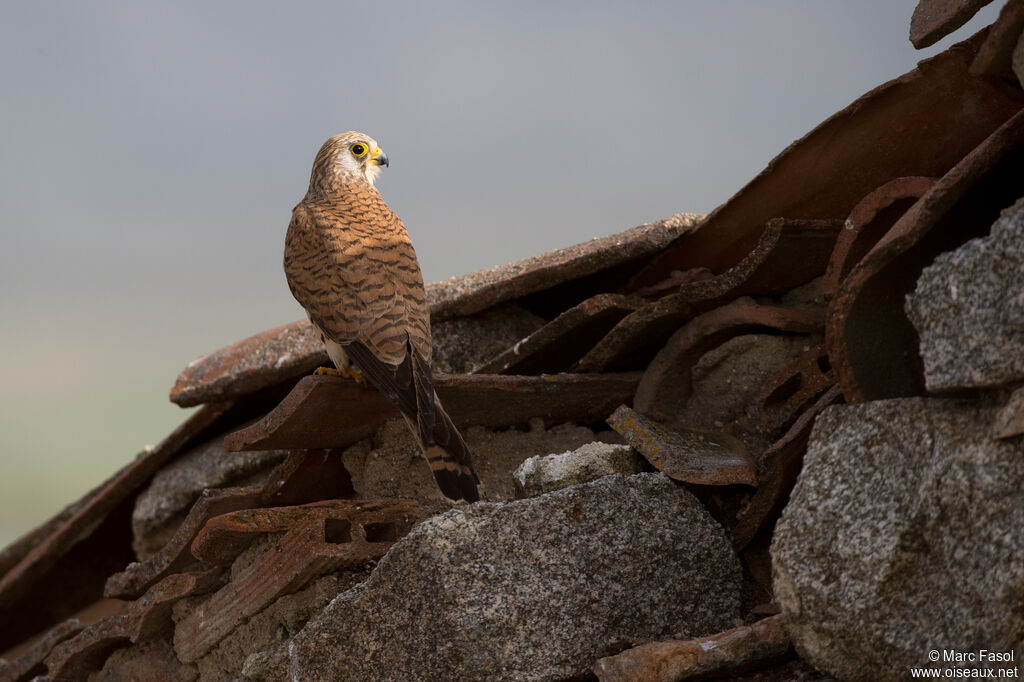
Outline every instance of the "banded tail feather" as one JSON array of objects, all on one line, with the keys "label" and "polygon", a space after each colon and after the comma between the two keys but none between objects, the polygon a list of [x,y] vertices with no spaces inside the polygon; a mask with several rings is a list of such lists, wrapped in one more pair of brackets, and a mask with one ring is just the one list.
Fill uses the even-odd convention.
[{"label": "banded tail feather", "polygon": [[442,405],[433,387],[431,368],[408,340],[405,360],[397,366],[381,362],[364,344],[357,342],[343,345],[344,351],[364,374],[369,383],[385,394],[400,411],[414,435],[442,493],[452,500],[464,499],[470,502],[479,501],[478,477],[472,466],[472,457],[468,446]]}]

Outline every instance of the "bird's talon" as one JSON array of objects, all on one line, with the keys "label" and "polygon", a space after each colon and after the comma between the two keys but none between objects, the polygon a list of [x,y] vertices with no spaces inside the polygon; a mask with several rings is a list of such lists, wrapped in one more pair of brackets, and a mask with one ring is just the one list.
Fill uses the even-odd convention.
[{"label": "bird's talon", "polygon": [[345,375],[343,372],[337,369],[328,367],[321,366],[315,370],[314,374],[318,376],[327,376],[344,377]]}]

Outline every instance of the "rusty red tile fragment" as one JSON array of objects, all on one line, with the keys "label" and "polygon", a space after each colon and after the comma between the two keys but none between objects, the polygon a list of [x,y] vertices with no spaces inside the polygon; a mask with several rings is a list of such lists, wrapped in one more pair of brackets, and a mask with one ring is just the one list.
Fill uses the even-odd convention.
[{"label": "rusty red tile fragment", "polygon": [[768,435],[773,435],[788,427],[826,391],[836,383],[835,374],[828,359],[825,347],[821,344],[811,349],[770,379],[761,399],[761,430]]},{"label": "rusty red tile fragment", "polygon": [[913,13],[910,28],[910,42],[918,49],[928,47],[965,24],[983,7],[993,0],[920,0]]},{"label": "rusty red tile fragment", "polygon": [[796,220],[777,218],[768,220],[756,245],[738,264],[727,271],[710,279],[690,283],[679,287],[680,294],[705,309],[721,301],[742,296],[774,296],[782,294],[823,274],[843,223],[839,220]]},{"label": "rusty red tile fragment", "polygon": [[905,176],[939,177],[1020,108],[1021,96],[967,70],[984,35],[980,34],[922,62],[916,69],[869,92],[815,128],[769,163],[768,167],[705,220],[698,229],[675,240],[633,279],[633,288],[655,285],[673,273],[703,266],[721,274],[740,262],[756,245],[767,222],[773,218],[808,219],[844,219],[857,202],[870,191],[893,178]]},{"label": "rusty red tile fragment", "polygon": [[639,369],[643,367],[676,329],[695,315],[694,307],[682,294],[674,293],[660,298],[625,316],[592,348],[572,366],[571,371],[581,373]]},{"label": "rusty red tile fragment", "polygon": [[[480,375],[435,375],[435,388],[457,426],[475,425],[501,427],[527,423],[531,418],[540,417],[551,423],[569,422],[590,423],[602,420],[618,404],[631,401],[641,373],[631,373],[588,375],[563,374],[534,376]],[[341,448],[373,434],[386,419],[399,416],[397,410],[378,392],[357,386],[348,380],[330,376],[310,376],[301,380],[284,400],[260,422],[230,434],[224,439],[227,450]]]},{"label": "rusty red tile fragment", "polygon": [[208,591],[216,584],[219,570],[170,575],[153,586],[139,599],[126,605],[122,613],[110,616],[90,625],[73,637],[56,646],[45,661],[49,677],[56,680],[73,679],[85,679],[89,674],[100,670],[108,657],[116,650],[133,643],[141,643],[169,635],[172,627],[171,607],[178,599]]},{"label": "rusty red tile fragment", "polygon": [[815,417],[828,406],[842,401],[842,394],[838,386],[833,385],[800,415],[784,435],[767,449],[761,456],[758,468],[759,487],[745,507],[737,516],[737,522],[732,530],[734,547],[739,551],[746,547],[757,534],[776,519],[784,506],[802,468],[803,457]]},{"label": "rusty red tile fragment", "polygon": [[660,250],[676,238],[693,230],[704,217],[696,214],[679,214],[663,220],[643,225],[629,230],[504,265],[471,273],[428,285],[427,292],[433,322],[474,313],[502,302],[542,291],[567,281],[580,279],[589,275],[634,261],[639,265],[643,258]]},{"label": "rusty red tile fragment", "polygon": [[987,30],[987,35],[979,50],[971,66],[972,73],[992,78],[1003,79],[1012,82],[1015,78],[1012,67],[1012,55],[1024,28],[1024,0],[1008,0],[1001,10],[998,18]]},{"label": "rusty red tile fragment", "polygon": [[598,294],[567,310],[532,334],[478,368],[474,373],[483,374],[513,374],[526,375],[546,373],[555,373],[566,370],[589,350],[611,329],[623,318],[643,305],[643,300],[616,294]]},{"label": "rusty red tile fragment", "polygon": [[170,393],[170,401],[184,407],[241,396],[267,386],[308,373],[321,365],[331,365],[323,345],[307,319],[271,329],[195,359],[182,371]]},{"label": "rusty red tile fragment", "polygon": [[725,434],[690,431],[671,431],[657,424],[624,405],[618,408],[607,420],[608,424],[621,435],[658,470],[675,480],[702,485],[725,485],[736,484],[757,485],[755,465],[741,442]]},{"label": "rusty red tile fragment", "polygon": [[354,491],[350,475],[342,461],[342,450],[316,449],[314,450],[293,450],[272,472],[261,492],[262,506],[282,506],[299,504],[316,500],[345,498],[351,496]]},{"label": "rusty red tile fragment", "polygon": [[130,536],[123,529],[130,528],[131,498],[165,462],[191,443],[203,438],[229,410],[231,404],[213,404],[205,407],[192,415],[157,446],[145,452],[102,484],[88,493],[72,507],[74,513],[57,515],[63,522],[46,524],[51,533],[44,539],[34,534],[34,545],[0,579],[0,611],[6,615],[0,621],[0,651],[7,648],[67,617],[79,609],[101,597],[104,583],[109,573],[128,562],[132,557]]},{"label": "rusty red tile fragment", "polygon": [[823,279],[822,286],[826,300],[830,300],[847,274],[892,226],[935,182],[936,178],[914,177],[901,177],[885,183],[868,194],[852,209],[837,239]]},{"label": "rusty red tile fragment", "polygon": [[[303,505],[257,509],[248,509],[224,514],[213,518],[205,525],[192,544],[192,553],[201,561],[223,566],[228,565],[255,540],[268,533],[286,532],[310,519],[329,517],[336,518],[348,518],[350,523],[377,524],[388,523],[396,517],[399,521],[394,532],[386,534],[396,539],[407,532],[406,519],[416,517],[416,503],[410,500],[398,503],[393,500],[327,500]],[[396,505],[413,516],[404,515],[394,516]]]},{"label": "rusty red tile fragment", "polygon": [[1024,386],[1015,390],[997,415],[993,429],[995,437],[1001,439],[1011,438],[1024,434]]},{"label": "rusty red tile fragment", "polygon": [[971,238],[987,234],[1001,207],[1009,205],[1020,195],[1017,180],[1024,171],[1024,155],[1020,144],[1024,139],[1024,111],[1018,112],[940,179],[896,221],[868,254],[848,273],[829,305],[826,344],[847,403],[857,403],[869,400],[922,394],[924,390],[923,368],[918,351],[918,336],[904,312],[904,296],[915,288],[920,272],[941,252],[952,250]]},{"label": "rusty red tile fragment", "polygon": [[317,577],[342,568],[359,566],[383,555],[394,542],[406,534],[418,517],[418,506],[411,500],[380,500],[371,502],[340,501],[315,505],[301,513],[294,509],[268,510],[250,519],[250,525],[243,530],[244,523],[226,523],[221,533],[269,532],[291,526],[282,538],[207,600],[196,607],[190,615],[176,625],[173,639],[175,651],[182,662],[191,663],[206,653],[243,621],[282,595],[298,590]]},{"label": "rusty red tile fragment", "polygon": [[657,420],[668,421],[685,407],[691,388],[690,373],[693,366],[703,354],[735,336],[761,329],[792,333],[806,333],[821,332],[825,319],[819,314],[777,306],[762,306],[747,298],[742,298],[694,318],[672,336],[647,367],[637,388],[634,405],[637,410]]},{"label": "rusty red tile fragment", "polygon": [[654,642],[638,646],[616,655],[599,659],[592,669],[601,682],[670,682],[686,679],[722,678],[785,660],[793,655],[793,646],[786,629],[784,616],[776,615],[714,635],[690,640]]},{"label": "rusty red tile fragment", "polygon": [[279,449],[344,448],[372,435],[386,419],[398,416],[398,412],[381,392],[351,380],[329,376],[310,375],[301,379],[287,396],[272,410],[259,421],[227,435],[224,444],[227,451]]},{"label": "rusty red tile fragment", "polygon": [[197,559],[191,554],[190,545],[196,535],[210,518],[228,512],[260,505],[262,489],[258,486],[243,488],[229,488],[204,491],[168,543],[158,552],[145,561],[131,564],[123,571],[110,576],[106,583],[104,593],[109,598],[138,598],[157,582],[174,573],[201,568]]},{"label": "rusty red tile fragment", "polygon": [[60,643],[73,637],[83,630],[86,626],[77,620],[68,620],[60,623],[52,628],[29,647],[16,655],[10,657],[6,665],[0,665],[0,682],[23,682],[43,673],[45,669],[44,660],[53,650]]}]

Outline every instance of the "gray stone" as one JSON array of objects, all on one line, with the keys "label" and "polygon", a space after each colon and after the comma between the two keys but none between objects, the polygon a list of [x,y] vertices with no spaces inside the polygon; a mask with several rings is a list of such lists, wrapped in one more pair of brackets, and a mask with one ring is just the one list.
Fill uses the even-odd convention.
[{"label": "gray stone", "polygon": [[821,341],[819,336],[763,334],[747,334],[729,339],[700,357],[693,367],[691,375],[691,392],[684,408],[668,425],[676,430],[723,431],[741,440],[750,452],[755,456],[766,448],[769,442],[760,430],[761,403],[759,399],[770,378]]},{"label": "gray stone", "polygon": [[479,503],[427,519],[391,548],[367,581],[341,594],[292,639],[268,655],[252,655],[242,672],[255,679],[491,680],[557,680],[586,676],[596,658],[622,650],[638,639],[668,636],[695,637],[738,625],[741,569],[724,532],[693,495],[658,473],[629,476],[612,476],[533,498],[506,503]]},{"label": "gray stone", "polygon": [[523,462],[513,475],[516,489],[516,497],[521,498],[533,496],[588,482],[604,476],[616,474],[630,475],[645,471],[644,461],[630,446],[596,441],[584,445],[574,450],[556,454],[532,457]]},{"label": "gray stone", "polygon": [[159,550],[176,530],[179,523],[205,488],[253,485],[265,482],[272,468],[287,456],[287,451],[225,452],[222,436],[201,443],[173,460],[156,474],[147,489],[137,497],[132,517],[133,547],[140,560],[144,560]]},{"label": "gray stone", "polygon": [[906,313],[918,331],[927,387],[931,391],[994,386],[1024,379],[1024,198],[1001,214],[987,237],[971,240],[956,250],[941,255],[922,272],[915,291],[907,297]]},{"label": "gray stone", "polygon": [[433,358],[433,370],[437,372],[454,373],[470,373],[546,324],[544,319],[526,310],[516,303],[508,302],[482,312],[432,324]]},{"label": "gray stone", "polygon": [[[818,669],[844,680],[909,680],[909,667],[930,666],[929,650],[1014,652],[1018,662],[1024,654],[1024,442],[992,440],[991,431],[995,410],[951,400],[909,398],[827,408],[816,420],[805,459],[803,471],[777,526],[772,548],[775,599],[785,616],[798,653]],[[957,667],[940,659],[938,667]]]}]

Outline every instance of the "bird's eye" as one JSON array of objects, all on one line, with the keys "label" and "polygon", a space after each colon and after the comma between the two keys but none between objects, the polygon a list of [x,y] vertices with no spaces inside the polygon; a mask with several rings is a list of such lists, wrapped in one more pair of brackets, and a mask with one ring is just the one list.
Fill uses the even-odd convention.
[{"label": "bird's eye", "polygon": [[362,157],[366,155],[368,151],[367,145],[360,143],[356,143],[350,146],[351,153],[357,157]]}]

